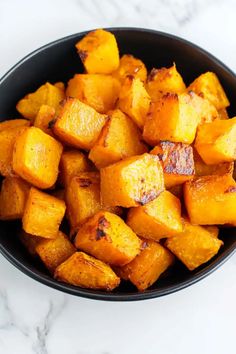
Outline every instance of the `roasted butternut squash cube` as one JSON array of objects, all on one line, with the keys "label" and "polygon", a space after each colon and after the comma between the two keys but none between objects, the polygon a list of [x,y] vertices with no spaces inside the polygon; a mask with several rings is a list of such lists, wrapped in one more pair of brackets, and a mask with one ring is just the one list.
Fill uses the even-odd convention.
[{"label": "roasted butternut squash cube", "polygon": [[146,145],[141,141],[142,137],[141,133],[138,128],[132,120],[122,112],[118,109],[109,113],[109,118],[102,130],[102,131],[97,141],[90,151],[89,158],[92,160],[96,167],[100,169],[127,157],[141,154],[147,151]]},{"label": "roasted butternut squash cube", "polygon": [[214,175],[223,175],[228,174],[232,175],[233,173],[234,167],[234,163],[232,162],[225,162],[220,164],[210,165],[205,164],[205,163],[200,156],[196,150],[197,149],[193,149],[194,155],[194,157],[195,175],[199,177],[201,176]]},{"label": "roasted butternut squash cube", "polygon": [[33,187],[30,190],[26,203],[22,220],[23,226],[24,231],[32,235],[39,236],[46,238],[56,238],[58,234],[60,224],[64,216],[66,207],[64,201],[58,199],[50,195],[40,191]]},{"label": "roasted butternut squash cube", "polygon": [[30,187],[27,182],[17,177],[6,177],[2,183],[0,195],[0,220],[5,220],[18,219],[22,218],[25,206],[25,204],[29,191]]},{"label": "roasted butternut squash cube", "polygon": [[145,154],[128,158],[106,167],[100,170],[101,178],[101,198],[103,206],[111,206],[136,207],[140,205],[143,205],[156,198],[164,189],[164,183],[163,170],[160,162],[157,156],[152,155],[145,153]]},{"label": "roasted butternut squash cube", "polygon": [[30,183],[39,188],[45,189],[53,186],[57,179],[58,173],[58,168],[63,148],[60,142],[42,131],[41,129],[34,127],[30,127],[25,130],[16,140],[13,153],[13,171],[21,177]]},{"label": "roasted butternut squash cube", "polygon": [[143,128],[150,104],[150,98],[145,88],[143,82],[139,78],[135,78],[132,76],[127,76],[121,88],[118,104],[118,108],[132,118],[136,125],[141,129]]},{"label": "roasted butternut squash cube", "polygon": [[219,119],[225,120],[223,119],[229,119],[229,116],[226,108],[223,108],[218,111],[218,115]]},{"label": "roasted butternut squash cube", "polygon": [[36,245],[36,251],[40,258],[48,269],[50,273],[54,274],[55,269],[62,263],[68,259],[72,254],[76,252],[76,250],[68,238],[65,234],[59,231],[57,237],[54,239],[43,240]]},{"label": "roasted butternut squash cube", "polygon": [[198,130],[194,146],[205,163],[210,165],[219,164],[225,162],[233,162],[236,158],[236,117],[231,119],[225,120],[217,120],[211,123],[206,123],[200,126]]},{"label": "roasted butternut squash cube", "polygon": [[194,177],[194,169],[193,148],[189,145],[181,143],[175,143],[168,141],[160,141],[159,143],[150,153],[158,156],[161,162],[163,167],[165,187],[170,188],[176,185],[181,184],[190,179]]},{"label": "roasted butternut squash cube", "polygon": [[84,288],[87,288],[101,290],[110,291],[117,287],[120,283],[120,279],[108,265],[82,252],[76,252],[68,259],[56,268],[54,276],[57,280],[77,286]]},{"label": "roasted butternut squash cube", "polygon": [[223,242],[217,238],[212,236],[208,230],[201,226],[193,225],[186,220],[184,220],[184,229],[182,233],[167,239],[165,245],[175,256],[181,260],[189,270],[193,270],[203,264],[209,261],[213,257],[217,254],[220,248],[223,244]]},{"label": "roasted butternut squash cube", "polygon": [[185,92],[186,88],[183,79],[177,70],[174,63],[173,66],[169,68],[164,67],[159,69],[152,69],[148,77],[146,87],[147,91],[151,97],[152,101],[156,101],[165,94],[168,93],[180,94]]},{"label": "roasted butternut squash cube", "polygon": [[24,126],[26,127],[30,125],[30,122],[28,120],[24,119],[10,119],[12,120],[8,120],[0,122],[0,132],[1,132],[7,129],[13,128],[24,127]]},{"label": "roasted butternut squash cube", "polygon": [[60,102],[65,98],[65,94],[63,90],[57,86],[47,82],[47,83],[39,87],[35,92],[28,94],[17,103],[16,108],[21,115],[27,119],[34,120],[39,110],[42,105],[47,105],[53,107],[57,111],[59,107]]},{"label": "roasted butternut squash cube", "polygon": [[107,119],[107,116],[98,113],[91,107],[83,103],[75,98],[67,98],[61,111],[57,119],[53,128],[54,133],[63,141],[75,147],[85,149],[91,149],[95,143]]},{"label": "roasted butternut squash cube", "polygon": [[128,264],[120,268],[115,270],[119,276],[125,280],[129,280],[137,287],[139,291],[143,291],[148,288],[157,281],[161,274],[169,268],[174,262],[174,255],[165,248],[156,242],[145,240],[142,246],[142,250],[139,255],[135,257],[135,259]]},{"label": "roasted butternut squash cube", "polygon": [[181,204],[179,199],[168,191],[163,191],[157,198],[143,206],[136,207],[129,210],[127,219],[127,223],[136,234],[143,237],[147,239],[152,239],[158,241],[162,238],[168,237],[176,234],[182,232],[181,209]]},{"label": "roasted butternut squash cube", "polygon": [[[196,95],[194,95],[194,100],[192,100],[192,104],[198,115],[200,120],[199,124],[202,124],[212,122],[217,119],[220,119],[219,114],[217,110],[213,104],[208,101],[208,100]],[[190,94],[193,94],[193,91],[190,91]]]},{"label": "roasted butternut squash cube", "polygon": [[148,142],[152,146],[156,146],[160,140],[168,140],[174,142],[180,142],[190,144],[194,141],[198,124],[200,123],[201,118],[197,110],[196,110],[194,102],[197,96],[193,93],[185,93],[180,95],[167,93],[155,103],[151,104],[149,113],[145,122],[143,133],[144,140]]},{"label": "roasted butternut squash cube", "polygon": [[85,37],[76,44],[76,46],[79,55],[86,69],[87,73],[92,74],[110,74],[118,68],[119,64],[119,53],[117,44],[115,36],[110,32],[106,31],[102,29],[97,29],[97,30],[89,32]]},{"label": "roasted butternut squash cube", "polygon": [[113,74],[113,76],[117,78],[121,83],[123,83],[127,76],[133,76],[134,78],[138,78],[142,81],[145,82],[147,78],[147,70],[145,65],[141,60],[136,58],[132,55],[128,54],[124,54],[120,59],[119,67],[118,68]]},{"label": "roasted butternut squash cube", "polygon": [[16,139],[19,136],[28,128],[24,126],[18,126],[20,127],[11,128],[0,131],[0,147],[1,145],[0,154],[0,174],[3,176],[14,176],[15,174],[13,170],[12,162],[13,158],[13,151]]},{"label": "roasted butternut squash cube", "polygon": [[36,247],[43,239],[43,238],[36,236],[31,235],[27,233],[23,230],[22,229],[19,235],[20,242],[21,242],[31,256],[35,257],[39,256],[38,255],[36,251]]},{"label": "roasted butternut squash cube", "polygon": [[82,225],[77,234],[75,240],[75,247],[111,265],[122,266],[130,262],[140,253],[141,241],[131,229],[130,227],[126,225],[124,221],[118,216],[109,212],[104,211],[100,211]]},{"label": "roasted butternut squash cube", "polygon": [[100,113],[106,113],[110,110],[114,108],[119,95],[121,85],[119,81],[114,77],[109,75],[93,74],[76,74],[68,83],[67,91],[66,92],[67,96],[72,97],[78,98],[82,102],[90,106]]},{"label": "roasted butternut squash cube", "polygon": [[67,186],[71,179],[73,177],[77,175],[81,172],[84,172],[92,170],[91,169],[89,162],[86,157],[83,153],[77,150],[69,150],[62,153],[60,164],[60,181],[63,186]]},{"label": "roasted butternut squash cube", "polygon": [[236,224],[236,218],[235,208],[236,202],[236,183],[231,175],[227,174],[222,176],[216,176],[218,175],[200,177],[185,183],[184,188],[184,198],[190,221],[194,224],[206,225],[229,224]]},{"label": "roasted butternut squash cube", "polygon": [[53,125],[54,121],[55,112],[55,108],[47,105],[42,105],[39,109],[39,110],[34,121],[34,126],[41,129],[43,131],[47,134],[53,136],[53,133],[51,127]]},{"label": "roasted butternut squash cube", "polygon": [[197,78],[191,84],[188,88],[188,90],[191,90],[195,92],[195,93],[208,100],[215,106],[217,110],[228,107],[229,105],[229,101],[219,80],[215,73],[211,72],[207,72],[203,74],[202,74]]}]

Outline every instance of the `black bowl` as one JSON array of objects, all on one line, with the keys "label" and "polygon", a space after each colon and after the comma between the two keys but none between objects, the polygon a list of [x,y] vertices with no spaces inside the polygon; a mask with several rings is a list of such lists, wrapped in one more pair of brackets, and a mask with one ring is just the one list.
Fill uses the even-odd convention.
[{"label": "black bowl", "polygon": [[[31,277],[49,286],[74,295],[102,300],[125,301],[147,299],[166,295],[191,285],[208,275],[226,261],[234,252],[236,248],[236,230],[227,228],[222,229],[220,236],[224,242],[224,246],[213,259],[193,272],[189,272],[182,264],[178,263],[175,268],[164,276],[149,289],[143,292],[139,292],[132,286],[124,283],[113,293],[83,289],[58,282],[51,278],[41,264],[31,259],[23,248],[16,236],[17,223],[0,222],[1,235],[0,242],[0,251],[12,264]],[[212,55],[191,43],[172,35],[150,30],[131,28],[114,28],[109,29],[116,36],[121,54],[130,53],[143,60],[149,69],[153,67],[171,66],[175,62],[187,85],[200,74],[209,70],[215,72],[221,81],[232,104],[230,110],[231,117],[236,114],[236,102],[235,98],[236,86],[236,77],[234,73]],[[66,81],[76,73],[81,72],[82,66],[74,46],[76,42],[88,32],[83,32],[58,40],[39,49],[30,54],[13,67],[0,81],[0,121],[12,118],[18,117],[15,107],[17,101],[27,93],[33,91],[47,81],[53,82],[60,81]]]}]

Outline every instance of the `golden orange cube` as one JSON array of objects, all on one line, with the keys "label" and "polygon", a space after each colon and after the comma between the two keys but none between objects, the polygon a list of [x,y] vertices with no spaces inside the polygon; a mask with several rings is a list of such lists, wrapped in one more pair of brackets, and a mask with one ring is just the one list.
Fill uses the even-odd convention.
[{"label": "golden orange cube", "polygon": [[141,241],[131,229],[119,216],[106,211],[100,211],[92,217],[85,223],[81,227],[78,232],[75,239],[75,244],[76,248],[88,253],[97,258],[111,265],[122,266],[130,262],[140,253]]},{"label": "golden orange cube", "polygon": [[34,126],[41,129],[43,131],[47,134],[53,136],[53,133],[51,128],[54,123],[55,112],[55,108],[47,105],[42,105],[39,109],[34,121]]},{"label": "golden orange cube", "polygon": [[200,177],[185,183],[184,188],[184,196],[185,204],[190,220],[194,224],[206,225],[229,224],[236,224],[236,218],[235,208],[236,204],[236,182],[230,174],[220,176],[216,175]]},{"label": "golden orange cube", "polygon": [[186,89],[183,79],[180,74],[177,70],[174,63],[173,66],[169,68],[164,67],[159,69],[152,69],[148,77],[146,87],[147,91],[151,97],[152,101],[156,101],[166,93],[175,93],[177,94],[184,93]]},{"label": "golden orange cube", "polygon": [[86,69],[87,73],[92,74],[110,74],[118,68],[119,64],[119,53],[117,44],[115,36],[112,33],[102,29],[98,29],[90,32],[77,43],[76,46],[79,55]]},{"label": "golden orange cube", "polygon": [[13,128],[24,127],[24,126],[26,127],[30,125],[30,122],[28,120],[24,119],[10,119],[12,120],[8,120],[0,122],[0,132],[1,132],[7,129]]},{"label": "golden orange cube", "polygon": [[19,235],[19,239],[20,241],[26,249],[30,255],[34,257],[38,257],[38,255],[36,251],[36,247],[43,239],[43,238],[36,236],[31,235],[27,233],[23,230],[22,229]]},{"label": "golden orange cube", "polygon": [[35,92],[28,94],[17,103],[16,108],[21,115],[27,119],[34,120],[39,110],[42,105],[47,105],[53,107],[57,111],[59,108],[60,102],[65,98],[65,94],[63,90],[57,86],[47,82],[47,83],[39,87]]},{"label": "golden orange cube", "polygon": [[93,162],[98,169],[105,167],[127,157],[141,154],[147,151],[146,145],[141,141],[142,137],[141,133],[138,128],[132,120],[122,112],[118,109],[109,113],[109,119],[104,126],[100,135],[98,139],[95,144],[90,151],[89,157]]},{"label": "golden orange cube", "polygon": [[75,147],[90,150],[95,143],[108,117],[97,112],[91,107],[83,103],[75,98],[67,98],[57,119],[53,128],[54,133],[64,142],[71,145]]},{"label": "golden orange cube", "polygon": [[141,60],[136,58],[132,55],[128,54],[124,54],[120,59],[119,67],[118,68],[113,74],[113,76],[117,78],[121,83],[123,83],[127,76],[133,76],[134,78],[138,78],[142,81],[145,82],[147,78],[147,70],[145,65]]},{"label": "golden orange cube", "polygon": [[161,274],[169,268],[173,264],[175,259],[174,255],[165,248],[158,243],[150,240],[144,240],[142,246],[142,250],[139,255],[135,257],[135,259],[128,264],[122,267],[115,270],[119,276],[125,280],[129,280],[137,287],[139,291],[143,291],[148,288],[157,281]]},{"label": "golden orange cube", "polygon": [[233,174],[234,166],[234,162],[225,162],[220,164],[208,165],[204,162],[196,150],[197,149],[193,149],[194,155],[194,159],[195,175],[199,177],[201,176],[214,175],[218,175]]},{"label": "golden orange cube", "polygon": [[76,252],[76,250],[68,238],[65,234],[59,231],[57,237],[54,239],[49,239],[47,240],[45,239],[41,241],[37,244],[35,249],[40,258],[51,273],[53,274],[55,270],[58,266],[69,258],[72,254]]},{"label": "golden orange cube", "polygon": [[76,252],[68,259],[57,267],[54,276],[58,280],[76,286],[93,289],[101,290],[110,291],[117,287],[120,283],[120,279],[113,271],[108,265],[82,252]]},{"label": "golden orange cube", "polygon": [[168,191],[163,191],[157,198],[143,206],[132,208],[128,211],[127,223],[136,234],[145,238],[154,240],[158,241],[162,238],[169,237],[176,234],[180,233],[182,231],[181,210],[181,204],[179,199]]},{"label": "golden orange cube", "polygon": [[175,143],[168,141],[160,141],[159,143],[150,153],[158,156],[161,162],[163,167],[165,187],[168,188],[181,184],[194,177],[194,169],[193,148],[189,145],[181,143]]},{"label": "golden orange cube", "polygon": [[203,74],[202,74],[197,78],[191,84],[188,88],[188,90],[194,91],[195,93],[208,100],[215,106],[217,110],[228,107],[229,105],[229,101],[219,80],[215,73],[211,72],[207,72]]},{"label": "golden orange cube", "polygon": [[58,168],[63,148],[60,142],[42,131],[41,129],[34,127],[30,127],[25,130],[16,140],[13,153],[13,168],[14,172],[27,181],[37,187],[44,189],[52,187],[57,180],[58,172]]},{"label": "golden orange cube", "polygon": [[6,177],[2,183],[0,195],[0,220],[11,220],[18,219],[22,218],[25,206],[26,200],[27,199],[30,187],[27,182],[18,177]]},{"label": "golden orange cube", "polygon": [[213,257],[217,254],[220,248],[223,244],[223,242],[217,238],[212,236],[208,230],[203,227],[192,224],[186,220],[184,220],[184,229],[182,233],[167,239],[165,245],[175,256],[181,260],[189,270],[193,270],[203,264],[209,261]]},{"label": "golden orange cube", "polygon": [[216,120],[211,123],[206,123],[200,126],[198,130],[194,146],[205,163],[210,165],[219,164],[225,162],[233,162],[236,158],[236,117],[226,120]]},{"label": "golden orange cube", "polygon": [[50,195],[40,191],[33,187],[30,190],[26,203],[22,220],[23,226],[24,231],[32,235],[39,236],[46,238],[55,238],[57,237],[60,225],[65,213],[65,209],[66,209],[64,201],[58,199]]},{"label": "golden orange cube", "polygon": [[110,110],[114,108],[119,95],[120,89],[120,83],[117,79],[112,76],[108,75],[94,74],[76,74],[70,81],[69,79],[68,86],[66,92],[67,96],[77,98],[82,102],[90,106],[100,113],[106,113]]},{"label": "golden orange cube", "polygon": [[145,122],[146,116],[148,112],[151,100],[145,88],[143,82],[139,78],[135,78],[132,76],[127,76],[121,88],[118,104],[118,108],[132,118],[136,125],[141,129],[143,128]]},{"label": "golden orange cube", "polygon": [[164,189],[164,179],[162,166],[157,156],[151,155],[146,153],[142,155],[130,157],[111,165],[101,169],[100,171],[101,179],[101,198],[103,206],[118,206],[129,207],[143,205],[156,198]]}]

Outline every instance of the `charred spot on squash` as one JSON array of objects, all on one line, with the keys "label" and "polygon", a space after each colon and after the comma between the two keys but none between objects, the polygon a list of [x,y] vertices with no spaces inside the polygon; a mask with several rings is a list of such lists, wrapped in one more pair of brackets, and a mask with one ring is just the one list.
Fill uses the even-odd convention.
[{"label": "charred spot on squash", "polygon": [[147,82],[153,81],[154,80],[157,73],[158,73],[158,69],[154,68],[153,68],[149,74],[147,80]]},{"label": "charred spot on squash", "polygon": [[92,181],[90,179],[86,178],[79,177],[78,179],[79,183],[79,186],[83,188],[85,188],[89,187],[92,183]]},{"label": "charred spot on squash", "polygon": [[235,193],[236,191],[236,186],[230,186],[230,187],[226,189],[224,193]]},{"label": "charred spot on squash", "polygon": [[84,50],[80,50],[79,48],[78,53],[82,62],[84,62],[88,56],[88,52]]},{"label": "charred spot on squash", "polygon": [[56,118],[54,118],[50,121],[49,121],[48,125],[48,129],[52,129],[56,122]]},{"label": "charred spot on squash", "polygon": [[141,192],[141,198],[137,200],[135,200],[136,202],[142,206],[155,199],[158,195],[155,190],[150,190],[152,191],[145,191]]},{"label": "charred spot on squash", "polygon": [[97,241],[103,238],[103,237],[107,237],[107,233],[106,233],[105,229],[109,227],[110,225],[109,221],[103,216],[99,218],[98,223],[98,227],[96,229],[96,236],[95,238]]}]

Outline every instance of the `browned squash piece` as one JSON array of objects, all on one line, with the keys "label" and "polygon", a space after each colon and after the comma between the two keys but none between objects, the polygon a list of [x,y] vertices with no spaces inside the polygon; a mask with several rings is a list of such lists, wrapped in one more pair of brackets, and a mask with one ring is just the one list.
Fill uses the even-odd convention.
[{"label": "browned squash piece", "polygon": [[44,189],[52,187],[57,180],[58,172],[58,168],[63,148],[61,144],[57,140],[45,133],[40,129],[35,127],[26,128],[26,129],[16,140],[13,153],[13,168],[14,172],[27,181],[37,187]]},{"label": "browned squash piece", "polygon": [[77,234],[75,240],[75,247],[101,260],[112,265],[122,266],[128,263],[134,259],[140,251],[141,243],[140,239],[136,235],[125,223],[119,216],[105,211],[100,211],[82,225]]},{"label": "browned squash piece", "polygon": [[174,255],[165,248],[159,244],[149,240],[143,241],[142,251],[135,259],[128,264],[120,268],[115,270],[120,277],[126,280],[130,280],[138,289],[139,291],[143,291],[148,288],[157,281],[161,274],[169,268],[174,262]]},{"label": "browned squash piece", "polygon": [[90,171],[91,167],[88,160],[85,155],[81,152],[77,150],[69,150],[63,152],[61,157],[60,166],[60,182],[63,186],[67,186],[71,179],[75,176],[82,172]]},{"label": "browned squash piece", "polygon": [[225,108],[223,108],[219,110],[218,113],[219,119],[226,120],[224,119],[229,119],[229,114],[228,116],[227,109]]},{"label": "browned squash piece", "polygon": [[145,88],[143,82],[139,78],[135,78],[132,76],[127,76],[121,88],[118,104],[118,108],[132,118],[136,125],[141,129],[143,128],[150,104],[150,98]]},{"label": "browned squash piece", "polygon": [[195,93],[208,100],[215,106],[217,110],[228,107],[229,105],[229,101],[219,80],[215,73],[211,72],[207,72],[203,74],[202,74],[197,78],[191,84],[188,88],[188,90],[191,90],[195,92]]},{"label": "browned squash piece", "polygon": [[67,96],[72,97],[78,98],[82,102],[90,106],[100,113],[106,113],[110,110],[114,108],[119,95],[120,89],[120,83],[117,79],[112,76],[108,75],[94,74],[76,74],[70,81],[69,79],[68,86],[66,92]]},{"label": "browned squash piece", "polygon": [[84,288],[87,288],[101,290],[110,291],[117,287],[120,282],[119,278],[108,265],[82,252],[76,252],[68,259],[56,268],[55,274],[55,278],[60,281]]},{"label": "browned squash piece", "polygon": [[47,105],[42,105],[39,109],[39,110],[34,121],[34,126],[41,129],[43,131],[47,134],[53,136],[53,133],[51,128],[54,122],[55,110],[55,108]]},{"label": "browned squash piece", "polygon": [[184,188],[184,198],[190,221],[194,224],[206,225],[229,224],[236,224],[236,218],[235,208],[236,202],[236,183],[232,177],[228,174],[221,176],[216,176],[218,175],[200,177],[185,183]]},{"label": "browned squash piece", "polygon": [[0,195],[0,220],[7,220],[18,219],[22,218],[25,206],[25,204],[29,191],[30,187],[27,182],[23,181],[20,177],[6,177],[2,183]]},{"label": "browned squash piece", "polygon": [[65,86],[63,82],[57,82],[53,85],[56,87],[62,90],[63,91],[65,91]]},{"label": "browned squash piece", "polygon": [[64,142],[78,148],[87,149],[91,149],[95,143],[108,117],[97,112],[91,107],[83,103],[75,98],[67,98],[54,125],[53,130],[55,134]]},{"label": "browned squash piece", "polygon": [[219,164],[225,162],[233,162],[236,158],[236,117],[226,120],[217,120],[211,123],[207,123],[200,126],[199,127],[195,142],[195,147],[201,157],[206,164],[212,165]]},{"label": "browned squash piece", "polygon": [[212,257],[216,255],[223,244],[223,242],[217,238],[212,236],[208,230],[201,226],[193,225],[186,220],[184,220],[184,229],[182,233],[167,239],[165,245],[174,255],[182,261],[189,270],[193,270],[203,264],[209,261]]},{"label": "browned squash piece", "polygon": [[63,90],[57,86],[47,82],[47,83],[39,87],[35,92],[28,94],[22,99],[17,103],[16,108],[21,115],[27,119],[34,120],[39,110],[42,105],[47,105],[53,107],[57,111],[59,107],[60,102],[65,98],[65,94]]},{"label": "browned squash piece", "polygon": [[24,119],[10,119],[12,120],[8,120],[0,122],[0,132],[1,132],[7,129],[13,128],[24,127],[24,126],[26,127],[30,125],[30,122],[28,120]]},{"label": "browned squash piece", "polygon": [[19,235],[19,238],[24,247],[25,247],[30,255],[34,257],[37,257],[38,255],[36,251],[36,247],[43,239],[43,238],[36,236],[31,235],[27,233],[23,230],[22,229]]},{"label": "browned squash piece", "polygon": [[67,236],[63,233],[59,231],[57,237],[54,239],[47,240],[45,239],[39,242],[36,246],[36,251],[42,261],[49,271],[50,273],[54,274],[55,269],[62,263],[68,259],[72,254],[76,252],[75,248],[69,240]]},{"label": "browned squash piece", "polygon": [[97,168],[105,167],[122,159],[132,156],[141,154],[147,151],[146,145],[141,141],[142,137],[141,133],[133,121],[121,111],[117,109],[109,113],[109,119],[104,126],[100,135],[97,141],[91,150],[90,149],[89,157],[93,162]]},{"label": "browned squash piece", "polygon": [[186,88],[183,80],[181,76],[177,70],[174,63],[173,66],[169,68],[164,67],[159,69],[152,69],[148,77],[146,87],[147,91],[151,97],[152,101],[156,101],[166,93],[171,93],[180,94],[185,92]]},{"label": "browned squash piece", "polygon": [[225,162],[220,164],[210,165],[205,164],[204,162],[196,150],[197,149],[193,149],[194,155],[194,157],[195,175],[199,177],[201,176],[214,175],[223,175],[228,174],[232,175],[233,173],[234,167],[234,163],[232,162]]},{"label": "browned squash piece", "polygon": [[126,54],[121,57],[119,67],[113,74],[113,76],[117,78],[121,83],[123,83],[127,76],[132,76],[135,78],[139,78],[141,81],[145,82],[147,78],[147,70],[145,65],[141,60],[136,58],[132,55],[128,54]]},{"label": "browned squash piece", "polygon": [[101,175],[101,194],[102,204],[105,206],[118,206],[129,207],[143,205],[156,198],[164,189],[164,183],[163,170],[160,162],[157,156],[152,155],[145,153],[145,154],[128,158],[114,164],[101,169],[100,171]]},{"label": "browned squash piece", "polygon": [[143,206],[136,207],[129,210],[127,219],[127,223],[136,234],[143,237],[147,239],[152,239],[158,241],[162,238],[169,237],[178,233],[182,232],[181,209],[181,204],[178,198],[172,194],[168,191],[163,191],[157,198]]},{"label": "browned squash piece", "polygon": [[193,148],[189,145],[181,143],[175,143],[168,141],[161,141],[150,153],[158,156],[162,164],[164,173],[164,177],[165,187],[169,189],[170,188],[176,185],[181,184],[194,177],[194,169]]},{"label": "browned squash piece", "polygon": [[56,238],[58,234],[60,224],[64,216],[66,207],[64,201],[58,199],[53,196],[47,194],[36,189],[32,187],[30,190],[26,203],[23,216],[22,222],[24,231],[28,233],[36,236],[40,236],[46,238]]},{"label": "browned squash piece", "polygon": [[87,73],[92,74],[110,74],[118,68],[119,64],[119,53],[117,44],[115,36],[111,33],[102,29],[98,29],[90,32],[84,37],[78,42],[77,42],[76,46],[79,55],[86,69]]}]

